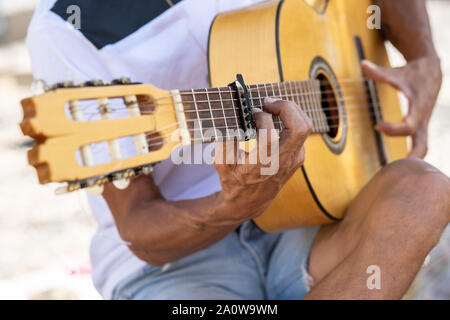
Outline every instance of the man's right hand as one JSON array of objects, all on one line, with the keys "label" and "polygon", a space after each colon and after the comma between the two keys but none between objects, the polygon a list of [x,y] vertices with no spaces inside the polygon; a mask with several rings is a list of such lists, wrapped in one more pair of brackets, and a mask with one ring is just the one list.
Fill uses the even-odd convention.
[{"label": "man's right hand", "polygon": [[[225,224],[238,224],[256,217],[262,214],[276,196],[282,187],[298,168],[303,164],[305,157],[304,143],[307,137],[311,133],[313,125],[308,116],[293,102],[272,99],[268,98],[265,102],[265,112],[258,109],[254,113],[258,131],[258,141],[261,142],[260,137],[263,130],[267,133],[267,146],[258,143],[258,147],[253,149],[250,153],[257,153],[260,147],[271,150],[270,143],[277,143],[278,136],[275,131],[272,115],[278,115],[285,127],[280,136],[279,147],[275,149],[279,154],[279,170],[271,175],[261,175],[261,170],[264,166],[257,155],[252,155],[239,149],[236,141],[232,149],[226,147],[228,143],[223,143],[217,148],[216,160],[221,159],[220,164],[214,164],[219,175],[222,188],[217,201],[225,203],[227,207],[234,208],[222,217],[215,216],[211,223],[216,225]],[[250,164],[249,159],[258,159],[257,164]],[[230,152],[233,162],[225,162],[226,158],[230,159]],[[237,161],[240,157],[242,161]]]}]

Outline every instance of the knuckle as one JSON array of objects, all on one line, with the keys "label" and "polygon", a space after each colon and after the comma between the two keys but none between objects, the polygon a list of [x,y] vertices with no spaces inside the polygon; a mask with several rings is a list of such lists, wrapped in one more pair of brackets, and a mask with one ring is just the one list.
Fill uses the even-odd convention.
[{"label": "knuckle", "polygon": [[307,120],[307,124],[308,134],[312,132],[314,125],[313,127],[313,123],[312,121],[308,116]]},{"label": "knuckle", "polygon": [[303,152],[301,152],[298,160],[298,167],[300,167],[304,164],[305,160],[305,153]]},{"label": "knuckle", "polygon": [[416,130],[415,128],[411,126],[407,126],[405,132],[408,135],[415,135],[413,134],[417,131]]},{"label": "knuckle", "polygon": [[289,107],[294,109],[298,108],[298,106],[295,102],[291,101],[288,101],[286,102]]},{"label": "knuckle", "polygon": [[311,129],[313,128],[309,126],[307,122],[301,121],[297,127],[296,125],[296,129],[295,132],[299,135],[304,136],[309,134]]},{"label": "knuckle", "polygon": [[272,115],[268,113],[264,112],[261,112],[261,116],[263,120],[264,119],[267,121],[272,121]]},{"label": "knuckle", "polygon": [[284,101],[285,107],[284,105],[285,110],[287,110],[290,115],[294,115],[296,112],[296,108],[298,108],[296,104],[290,101]]},{"label": "knuckle", "polygon": [[406,130],[407,134],[414,134],[417,130],[419,124],[418,123],[418,122],[412,119],[407,119],[406,122]]}]

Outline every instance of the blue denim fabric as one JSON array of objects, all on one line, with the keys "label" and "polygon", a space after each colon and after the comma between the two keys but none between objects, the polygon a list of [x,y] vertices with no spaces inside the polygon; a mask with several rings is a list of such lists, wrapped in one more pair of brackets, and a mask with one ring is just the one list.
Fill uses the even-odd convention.
[{"label": "blue denim fabric", "polygon": [[309,252],[319,227],[307,227],[276,234],[268,234],[263,232],[252,222],[246,222],[240,228],[219,242],[205,249],[177,261],[161,267],[156,267],[148,265],[120,282],[116,287],[113,293],[112,299],[171,299],[204,300],[210,299],[225,300],[252,299],[301,299],[309,290],[306,279],[307,275]]}]

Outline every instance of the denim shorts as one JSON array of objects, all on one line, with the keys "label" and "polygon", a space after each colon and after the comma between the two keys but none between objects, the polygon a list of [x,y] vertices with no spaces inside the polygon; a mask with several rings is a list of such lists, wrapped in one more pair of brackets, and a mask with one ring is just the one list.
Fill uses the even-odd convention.
[{"label": "denim shorts", "polygon": [[302,298],[309,290],[310,277],[307,272],[310,250],[314,239],[320,227],[316,226],[297,229],[275,234],[269,234],[260,230],[252,221],[242,224],[239,229],[214,245],[174,262],[160,267],[156,267],[148,265],[144,267],[120,282],[113,291],[112,299],[160,300],[167,299],[192,300],[233,300],[246,299],[259,300],[268,299],[273,300],[278,299],[289,300]]}]

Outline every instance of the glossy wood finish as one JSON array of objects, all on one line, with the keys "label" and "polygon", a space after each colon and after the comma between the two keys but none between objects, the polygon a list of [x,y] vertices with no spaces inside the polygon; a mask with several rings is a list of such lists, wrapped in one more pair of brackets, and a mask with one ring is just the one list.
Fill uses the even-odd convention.
[{"label": "glossy wood finish", "polygon": [[[381,167],[377,156],[373,129],[370,124],[369,111],[365,97],[361,94],[358,99],[352,98],[358,92],[366,92],[363,83],[355,83],[351,87],[347,85],[347,79],[361,79],[361,71],[354,40],[355,35],[360,37],[368,59],[380,65],[389,66],[385,46],[377,30],[366,29],[366,9],[371,4],[369,0],[352,1],[332,0],[323,15],[307,2],[300,0],[286,0],[284,1],[268,1],[253,7],[219,15],[211,28],[209,51],[210,77],[212,86],[224,86],[240,72],[248,83],[258,83],[305,79],[310,78],[311,63],[318,55],[327,61],[336,75],[342,90],[348,118],[348,127],[345,147],[340,154],[333,153],[319,134],[312,135],[306,142],[307,155],[303,170],[298,170],[285,186],[266,212],[254,221],[264,230],[271,232],[308,225],[328,223],[333,221],[329,216],[339,219],[343,217],[350,202],[360,190]],[[400,121],[402,117],[396,91],[385,85],[377,85],[383,118],[390,121]],[[388,162],[407,156],[406,138],[384,138]]]}]

